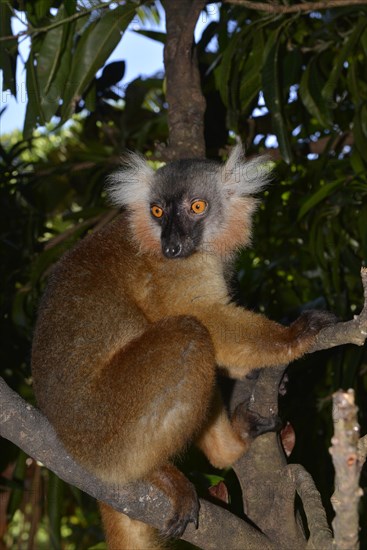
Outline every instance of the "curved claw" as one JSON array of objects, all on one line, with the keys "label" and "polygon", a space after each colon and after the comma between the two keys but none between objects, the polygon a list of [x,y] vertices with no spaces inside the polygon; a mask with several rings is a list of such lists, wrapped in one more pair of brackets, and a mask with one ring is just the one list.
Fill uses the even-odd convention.
[{"label": "curved claw", "polygon": [[262,434],[270,432],[276,432],[280,430],[282,426],[282,421],[279,416],[276,415],[267,417],[262,416],[254,411],[247,411],[247,418],[249,425],[249,433],[252,438],[255,438]]},{"label": "curved claw", "polygon": [[187,501],[185,502],[184,509],[176,510],[174,514],[167,522],[164,528],[160,531],[162,536],[169,538],[180,538],[184,532],[187,526],[190,522],[194,524],[197,529],[198,527],[198,515],[200,506],[198,498],[195,493],[195,497],[191,503],[191,509],[187,509]]},{"label": "curved claw", "polygon": [[282,422],[279,416],[275,415],[264,417],[255,411],[248,409],[248,402],[243,402],[237,406],[232,417],[232,425],[235,427],[237,432],[245,439],[249,437],[253,439],[264,433],[275,431],[276,432],[280,430],[282,426]]}]

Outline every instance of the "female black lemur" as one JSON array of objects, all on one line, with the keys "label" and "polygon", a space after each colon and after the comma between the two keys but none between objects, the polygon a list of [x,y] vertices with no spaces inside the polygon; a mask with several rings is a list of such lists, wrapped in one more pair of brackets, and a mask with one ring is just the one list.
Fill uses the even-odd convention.
[{"label": "female black lemur", "polygon": [[[257,203],[252,196],[267,182],[267,172],[261,159],[245,162],[241,147],[237,145],[224,165],[205,160],[184,160],[173,162],[154,172],[142,157],[136,154],[128,155],[124,167],[111,178],[110,193],[115,204],[125,207],[124,212],[106,227],[89,235],[59,261],[49,281],[40,309],[34,337],[32,361],[35,392],[39,406],[53,425],[67,449],[84,466],[107,482],[121,483],[143,478],[160,487],[172,501],[174,513],[162,532],[168,536],[179,536],[189,521],[197,522],[198,503],[194,488],[169,460],[194,440],[215,467],[227,467],[246,451],[252,435],[262,431],[239,410],[229,420],[215,388],[216,369],[233,378],[241,378],[253,368],[278,366],[299,357],[311,347],[319,330],[331,322],[328,314],[309,311],[287,328],[231,303],[224,275],[234,251],[250,243],[251,218]],[[154,529],[102,505],[101,509],[109,547],[114,550],[160,548],[161,542]]]}]

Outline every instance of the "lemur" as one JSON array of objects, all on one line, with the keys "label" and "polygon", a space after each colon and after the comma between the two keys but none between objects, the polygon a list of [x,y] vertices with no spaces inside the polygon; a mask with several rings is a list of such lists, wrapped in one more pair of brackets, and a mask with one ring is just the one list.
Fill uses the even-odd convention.
[{"label": "lemur", "polygon": [[[121,483],[142,479],[158,486],[171,500],[173,513],[162,530],[164,536],[180,536],[189,522],[197,522],[198,500],[193,486],[170,461],[191,442],[195,442],[214,466],[221,468],[232,464],[246,451],[253,437],[271,427],[239,409],[229,419],[216,387],[216,375],[218,370],[235,379],[242,378],[253,369],[284,364],[302,356],[310,349],[319,330],[333,321],[326,312],[306,312],[288,327],[238,306],[231,301],[226,279],[233,255],[240,248],[249,244],[251,237],[251,219],[258,201],[252,196],[268,182],[268,172],[261,158],[245,162],[241,146],[236,146],[225,164],[195,159],[174,161],[154,171],[140,154],[130,153],[124,166],[111,177],[110,194],[115,204],[124,208],[113,222],[87,236],[59,261],[50,278],[40,308],[33,341],[32,362],[34,385],[38,405],[53,425],[66,448],[83,466],[106,482]],[[109,548],[115,550],[162,548],[162,540],[153,528],[116,511],[106,505],[100,505]]]}]

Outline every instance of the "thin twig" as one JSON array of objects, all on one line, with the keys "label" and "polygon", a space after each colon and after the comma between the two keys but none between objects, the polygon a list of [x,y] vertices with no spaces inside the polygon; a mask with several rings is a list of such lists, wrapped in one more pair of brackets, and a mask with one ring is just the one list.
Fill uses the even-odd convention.
[{"label": "thin twig", "polygon": [[366,0],[328,0],[312,2],[308,2],[291,5],[281,5],[277,3],[269,2],[256,2],[244,0],[224,0],[228,3],[245,7],[253,10],[276,14],[302,13],[306,13],[328,9],[342,7],[347,7],[353,5],[366,5]]},{"label": "thin twig", "polygon": [[31,36],[41,33],[46,32],[66,23],[70,22],[85,16],[92,12],[102,8],[104,9],[111,4],[116,4],[116,0],[111,0],[108,2],[101,3],[92,7],[76,13],[59,21],[50,24],[42,27],[34,27],[29,24],[26,30],[22,31],[15,35],[4,36],[0,38],[0,42],[10,40],[14,40],[26,35]]}]

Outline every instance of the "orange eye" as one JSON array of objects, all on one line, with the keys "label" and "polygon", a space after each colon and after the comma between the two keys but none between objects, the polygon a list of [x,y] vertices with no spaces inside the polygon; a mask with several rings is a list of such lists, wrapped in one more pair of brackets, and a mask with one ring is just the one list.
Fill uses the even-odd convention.
[{"label": "orange eye", "polygon": [[152,205],[151,210],[152,215],[157,218],[161,218],[163,215],[163,209],[157,205]]},{"label": "orange eye", "polygon": [[201,214],[205,211],[207,207],[207,203],[203,200],[196,200],[192,202],[191,207],[191,211],[196,214]]}]

